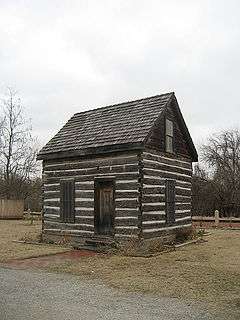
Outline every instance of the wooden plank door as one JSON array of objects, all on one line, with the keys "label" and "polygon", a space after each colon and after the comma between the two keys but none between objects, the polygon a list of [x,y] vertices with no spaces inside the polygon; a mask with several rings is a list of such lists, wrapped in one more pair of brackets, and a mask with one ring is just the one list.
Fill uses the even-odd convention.
[{"label": "wooden plank door", "polygon": [[110,181],[102,181],[97,183],[96,188],[97,188],[96,193],[95,202],[96,200],[95,215],[95,230],[98,234],[105,235],[112,235],[113,233],[114,208],[114,194],[113,183]]}]

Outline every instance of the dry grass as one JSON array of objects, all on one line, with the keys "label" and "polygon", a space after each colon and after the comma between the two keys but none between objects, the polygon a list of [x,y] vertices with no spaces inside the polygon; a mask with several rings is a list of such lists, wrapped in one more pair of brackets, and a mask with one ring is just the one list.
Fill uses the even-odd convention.
[{"label": "dry grass", "polygon": [[[99,255],[91,257],[82,257],[75,261],[49,266],[48,270],[52,271],[73,273],[85,278],[98,279],[115,288],[154,294],[167,297],[174,297],[190,301],[202,301],[215,311],[222,310],[227,314],[226,319],[240,319],[240,252],[239,248],[240,240],[240,231],[228,230],[212,230],[207,242],[188,246],[171,252],[148,258],[117,255]],[[59,252],[66,251],[65,247],[50,245],[32,245],[13,243],[12,240],[24,238],[36,238],[41,232],[41,223],[35,221],[32,227],[28,221],[6,221],[0,220],[0,263],[11,259],[22,258]]]},{"label": "dry grass", "polygon": [[41,255],[66,251],[66,248],[58,246],[50,245],[35,245],[15,243],[11,240],[30,239],[36,239],[40,236],[41,230],[41,221],[34,221],[34,225],[30,225],[30,221],[20,220],[0,220],[0,262],[4,262],[11,259],[24,258]]},{"label": "dry grass", "polygon": [[[107,284],[114,287],[134,291],[138,291],[155,294],[167,297],[173,297],[190,300],[201,301],[206,303],[215,310],[230,308],[228,312],[228,319],[234,319],[240,308],[240,252],[239,248],[240,240],[240,231],[227,230],[214,230],[208,238],[208,242],[188,246],[178,250],[149,258],[133,257],[129,257],[117,255],[111,256],[105,256],[85,257],[78,261],[50,267],[52,271],[68,272],[91,278],[101,279]],[[240,319],[240,313],[235,319]],[[231,312],[233,312],[233,318],[231,318]]]}]

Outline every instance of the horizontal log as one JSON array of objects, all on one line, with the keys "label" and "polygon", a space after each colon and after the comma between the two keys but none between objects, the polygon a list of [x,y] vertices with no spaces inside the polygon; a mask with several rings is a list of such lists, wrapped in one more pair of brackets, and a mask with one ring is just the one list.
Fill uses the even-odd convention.
[{"label": "horizontal log", "polygon": [[[163,179],[156,177],[151,177],[145,176],[143,180],[143,189],[156,188],[161,188],[161,192],[159,193],[163,193],[164,191],[166,180],[167,179]],[[186,189],[189,191],[191,191],[191,183],[187,182],[180,182],[182,181],[175,180],[176,182],[176,188],[182,189],[180,188]]]},{"label": "horizontal log", "polygon": [[144,238],[151,238],[155,237],[162,236],[166,233],[170,232],[169,231],[173,232],[179,229],[183,228],[187,228],[191,227],[191,223],[186,223],[186,224],[170,226],[165,226],[160,228],[146,229],[143,230],[143,234]]},{"label": "horizontal log", "polygon": [[150,169],[143,168],[144,179],[150,177],[154,178],[153,177],[157,178],[157,177],[161,179],[161,178],[166,179],[173,179],[182,181],[191,183],[192,179],[193,178],[189,175],[177,174],[173,172],[165,171],[161,171]]},{"label": "horizontal log", "polygon": [[175,206],[175,210],[190,210],[191,208],[191,203],[176,203]]},{"label": "horizontal log", "polygon": [[191,189],[192,188],[192,184],[193,183],[189,182],[184,181],[186,182],[182,181],[176,180],[176,186],[179,187],[187,188]]},{"label": "horizontal log", "polygon": [[160,163],[157,161],[148,160],[144,160],[143,162],[144,164],[144,168],[149,169],[151,169],[163,171],[169,171],[174,173],[178,173],[190,176],[192,175],[192,169],[188,169],[180,167],[176,165],[172,165],[161,163]]},{"label": "horizontal log", "polygon": [[45,224],[49,222],[56,222],[61,223],[61,219],[60,218],[54,219],[47,217],[48,218],[44,218],[42,221],[43,224]]},{"label": "horizontal log", "polygon": [[45,191],[43,195],[44,197],[44,199],[59,198],[60,198],[60,190],[58,191]]},{"label": "horizontal log", "polygon": [[187,203],[185,202],[191,203],[191,197],[189,196],[180,195],[176,194],[175,198],[176,202],[182,202]]},{"label": "horizontal log", "polygon": [[[150,199],[149,203],[150,201],[151,203],[151,199],[155,199],[155,197],[157,197],[164,200],[162,200],[164,203],[165,199],[165,188],[162,188],[161,193],[156,193],[157,189],[153,188],[149,188],[149,189],[144,188],[143,191],[143,198],[145,202],[145,199]],[[188,192],[184,191],[184,193],[186,193],[189,195],[185,195],[179,194],[178,190],[176,190],[176,193],[175,198],[177,202],[191,202],[191,194],[188,190]],[[181,194],[181,191],[180,192]]]},{"label": "horizontal log", "polygon": [[175,220],[178,224],[178,222],[184,222],[184,224],[186,220],[188,223],[192,220],[192,219],[191,215],[184,215],[186,216],[182,215],[178,215],[178,217],[177,215]]},{"label": "horizontal log", "polygon": [[60,217],[58,213],[58,215],[56,214],[44,214],[43,217],[43,222],[46,221],[51,221],[60,222]]},{"label": "horizontal log", "polygon": [[138,190],[138,189],[140,185],[137,180],[138,179],[131,179],[133,180],[125,181],[116,181],[116,191],[125,190]]},{"label": "horizontal log", "polygon": [[90,191],[94,191],[94,181],[88,181],[86,182],[75,182],[75,191],[81,190],[81,191],[85,190]]},{"label": "horizontal log", "polygon": [[159,202],[165,202],[165,194],[146,194],[148,195],[144,194],[143,193],[142,201],[143,205],[144,203]]},{"label": "horizontal log", "polygon": [[75,206],[79,208],[93,208],[94,210],[94,200],[90,201],[92,200],[84,201],[82,200],[78,201],[80,200],[75,200]]},{"label": "horizontal log", "polygon": [[91,215],[87,216],[88,215],[84,216],[80,216],[76,215],[75,218],[75,223],[78,223],[83,224],[81,223],[88,224],[94,224],[94,217],[93,215],[89,216]]},{"label": "horizontal log", "polygon": [[175,189],[176,195],[190,196],[188,197],[190,197],[192,192],[191,191],[190,189],[180,188],[181,187],[176,187]]},{"label": "horizontal log", "polygon": [[184,160],[173,158],[168,158],[164,156],[159,155],[152,153],[147,152],[143,152],[143,162],[144,160],[145,159],[155,161],[166,164],[171,165],[178,166],[183,168],[190,169],[192,168],[191,160]]},{"label": "horizontal log", "polygon": [[165,186],[157,187],[158,186],[154,187],[150,187],[146,185],[144,185],[143,188],[143,195],[154,194],[165,194]]},{"label": "horizontal log", "polygon": [[143,183],[144,185],[157,186],[165,186],[165,180],[167,179],[164,179],[156,177],[146,176],[146,174],[143,178]]},{"label": "horizontal log", "polygon": [[115,201],[115,205],[117,209],[120,208],[138,208],[138,200],[136,199],[120,199],[122,200],[116,199]]},{"label": "horizontal log", "polygon": [[112,175],[125,173],[138,172],[138,164],[132,164],[130,165],[121,165],[115,166],[97,167],[85,169],[70,169],[58,170],[44,171],[44,175],[45,174],[47,178],[54,177],[71,177],[80,176],[78,177],[85,176],[93,176],[101,174],[110,174]]},{"label": "horizontal log", "polygon": [[54,199],[44,199],[44,206],[60,207],[60,199],[58,198]]},{"label": "horizontal log", "polygon": [[145,221],[159,221],[161,220],[165,221],[165,213],[161,214],[158,214],[156,211],[155,215],[153,211],[151,214],[147,214],[147,212],[143,212],[142,216],[142,220]]},{"label": "horizontal log", "polygon": [[[92,199],[93,202],[94,198],[94,191],[86,191],[76,190],[75,193],[76,202],[79,200],[77,199],[82,199],[84,202],[84,199]],[[119,198],[127,198],[125,199],[132,198],[136,198],[139,196],[139,192],[137,191],[132,191],[134,192],[129,191],[125,191],[121,192],[117,191],[115,194],[116,199]],[[52,198],[54,200],[51,202],[58,201],[56,200],[57,198],[59,202],[60,200],[60,191],[53,191],[53,192],[45,194],[44,192],[44,196],[45,202],[50,203],[51,201]]]},{"label": "horizontal log", "polygon": [[61,213],[57,212],[52,214],[46,213],[45,214],[44,212],[43,217],[47,217],[58,218],[60,217],[60,214]]},{"label": "horizontal log", "polygon": [[115,227],[128,226],[138,227],[138,219],[133,218],[129,217],[128,219],[116,219],[115,217],[114,224]]},{"label": "horizontal log", "polygon": [[115,221],[127,221],[125,222],[130,221],[136,221],[134,222],[138,221],[138,216],[115,216]]},{"label": "horizontal log", "polygon": [[75,214],[76,218],[78,216],[94,216],[94,209],[92,208],[87,208],[75,207]]},{"label": "horizontal log", "polygon": [[135,190],[130,191],[132,190],[124,191],[124,190],[122,191],[116,191],[115,193],[115,197],[118,198],[137,198],[139,196],[139,192]]},{"label": "horizontal log", "polygon": [[90,196],[91,197],[75,197],[75,202],[79,202],[84,204],[86,202],[94,202],[94,197]]},{"label": "horizontal log", "polygon": [[142,205],[142,209],[144,212],[153,211],[164,211],[165,209],[165,203],[147,203],[149,204],[144,204]]},{"label": "horizontal log", "polygon": [[94,231],[94,225],[92,224],[80,224],[76,223],[72,224],[66,223],[62,223],[46,221],[44,223],[44,228],[56,229],[65,230],[77,230],[90,231]]},{"label": "horizontal log", "polygon": [[45,206],[45,204],[43,208],[44,214],[55,214],[60,212],[60,207],[55,207]]},{"label": "horizontal log", "polygon": [[121,234],[126,235],[124,234],[131,235],[135,235],[139,233],[139,228],[135,226],[116,226],[114,229],[116,234]]},{"label": "horizontal log", "polygon": [[94,167],[101,166],[108,166],[121,165],[132,164],[137,163],[138,160],[136,155],[131,155],[133,156],[129,156],[121,157],[123,156],[115,157],[105,157],[101,159],[97,159],[82,161],[78,160],[74,161],[66,161],[66,160],[62,162],[46,163],[44,167],[45,170],[49,170],[70,169],[81,169]]},{"label": "horizontal log", "polygon": [[60,229],[44,228],[43,233],[46,234],[50,234],[64,236],[70,236],[72,235],[82,237],[88,236],[92,236],[94,235],[94,231],[80,230],[72,230]]},{"label": "horizontal log", "polygon": [[147,220],[149,221],[143,221],[142,226],[143,226],[143,230],[151,229],[160,228],[161,228],[166,224],[165,220],[149,220],[151,221]]},{"label": "horizontal log", "polygon": [[191,214],[191,210],[189,209],[187,210],[175,210],[176,216],[176,217],[179,216],[184,216],[185,215],[190,216]]},{"label": "horizontal log", "polygon": [[[136,216],[130,216],[128,217],[125,216],[121,217],[115,217],[114,221],[114,225],[117,226],[133,226],[137,227],[138,225],[138,217]],[[94,216],[75,216],[75,224],[71,224],[71,225],[74,230],[74,225],[77,224],[83,224],[87,225],[89,224],[94,225]],[[65,225],[61,220],[59,215],[47,215],[45,216],[44,217],[44,223],[47,222],[52,223],[56,222]]]},{"label": "horizontal log", "polygon": [[132,209],[126,208],[116,208],[115,211],[115,217],[125,217],[134,216],[138,217],[140,211],[138,210],[140,209],[130,208]]},{"label": "horizontal log", "polygon": [[119,241],[129,241],[131,239],[138,239],[138,234],[131,234],[129,235],[125,234],[121,234],[115,233],[114,238],[118,240]]},{"label": "horizontal log", "polygon": [[181,226],[187,224],[191,224],[191,218],[185,219],[178,220],[180,219],[178,218],[179,219],[175,219],[175,221],[173,225],[174,226]]},{"label": "horizontal log", "polygon": [[44,183],[43,186],[43,191],[60,191],[60,183],[50,184],[48,184]]},{"label": "horizontal log", "polygon": [[[131,172],[127,173],[112,173],[108,175],[107,174],[101,175],[76,175],[68,176],[68,178],[75,178],[73,179],[77,182],[83,182],[94,181],[95,178],[106,178],[113,177],[117,180],[133,180],[137,181],[138,177],[138,173],[136,172]],[[64,176],[60,176],[58,177],[46,177],[45,179],[45,183],[59,183],[61,179],[67,178]]]},{"label": "horizontal log", "polygon": [[[142,201],[143,211],[158,211],[165,210],[165,201],[164,203],[165,195],[150,195],[152,194],[145,195],[144,193]],[[75,203],[75,210],[78,216],[80,211],[84,212],[94,212],[94,198],[76,198]],[[134,208],[138,211],[139,202],[137,198],[116,198],[115,203],[116,209],[127,208]],[[59,212],[60,208],[60,198],[54,199],[44,199],[44,213],[54,213]],[[189,201],[192,199],[189,197],[183,197],[183,198],[176,196],[176,200],[175,209],[178,210],[191,210],[191,204]]]},{"label": "horizontal log", "polygon": [[[142,204],[142,208],[144,212],[153,211],[165,211],[166,206],[165,202],[156,202],[154,203],[144,203]],[[190,210],[191,208],[191,204],[187,203],[175,203],[175,210]]]},{"label": "horizontal log", "polygon": [[88,191],[84,190],[86,191],[80,190],[75,190],[75,194],[76,198],[94,198],[94,192],[92,189],[91,191],[87,190]]}]

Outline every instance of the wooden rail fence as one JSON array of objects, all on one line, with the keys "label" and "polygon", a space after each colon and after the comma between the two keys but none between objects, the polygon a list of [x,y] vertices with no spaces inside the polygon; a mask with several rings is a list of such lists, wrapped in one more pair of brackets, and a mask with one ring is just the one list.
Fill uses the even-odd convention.
[{"label": "wooden rail fence", "polygon": [[240,218],[230,217],[219,217],[219,213],[215,211],[215,215],[210,217],[208,216],[193,216],[192,219],[193,225],[197,226],[198,227],[202,227],[206,228],[211,227],[222,228],[220,227],[226,228],[224,227],[231,228],[240,228]]}]

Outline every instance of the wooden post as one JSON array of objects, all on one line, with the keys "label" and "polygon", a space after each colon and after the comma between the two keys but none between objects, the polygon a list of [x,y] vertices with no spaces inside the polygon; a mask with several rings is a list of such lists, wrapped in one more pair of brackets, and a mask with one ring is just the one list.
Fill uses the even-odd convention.
[{"label": "wooden post", "polygon": [[218,227],[219,225],[219,211],[217,210],[215,210],[215,227]]},{"label": "wooden post", "polygon": [[200,216],[200,228],[202,228],[203,224],[203,216]]},{"label": "wooden post", "polygon": [[31,210],[30,209],[29,207],[28,212],[28,213],[30,217],[30,224],[33,225],[33,214]]},{"label": "wooden post", "polygon": [[229,227],[232,228],[232,217],[233,219],[232,213],[230,216]]}]

